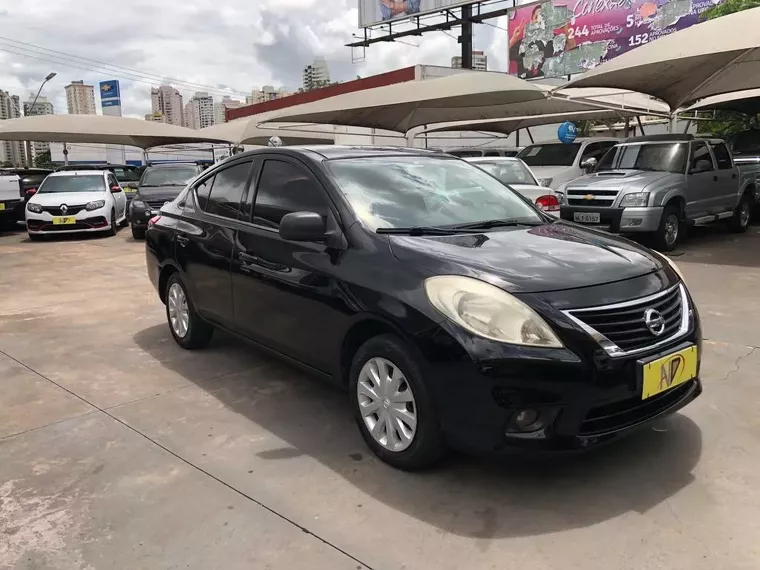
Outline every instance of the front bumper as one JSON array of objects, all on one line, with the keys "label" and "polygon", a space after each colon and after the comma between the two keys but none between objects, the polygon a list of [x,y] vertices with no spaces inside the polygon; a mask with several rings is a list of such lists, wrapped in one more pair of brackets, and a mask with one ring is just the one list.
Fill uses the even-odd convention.
[{"label": "front bumper", "polygon": [[0,202],[0,217],[6,217],[21,221],[24,219],[24,201],[21,199],[17,200],[13,200],[7,201],[7,200]]},{"label": "front bumper", "polygon": [[33,234],[54,234],[88,232],[98,232],[110,230],[110,211],[105,208],[91,211],[82,210],[73,216],[68,216],[70,218],[74,218],[74,223],[60,224],[55,224],[53,219],[67,216],[55,216],[47,212],[37,213],[26,211],[26,225],[28,233]]},{"label": "front bumper", "polygon": [[148,206],[148,208],[136,208],[132,206],[128,210],[128,218],[131,225],[138,227],[147,227],[149,220],[157,214],[160,208],[155,208]]},{"label": "front bumper", "polygon": [[636,207],[618,208],[571,206],[561,206],[560,217],[565,220],[575,221],[575,213],[598,213],[600,218],[599,224],[593,223],[575,222],[594,227],[602,228],[615,233],[647,233],[657,231],[662,215],[663,207]]},{"label": "front bumper", "polygon": [[[675,412],[700,395],[702,391],[698,362],[696,378],[650,398],[642,399],[642,369],[644,363],[694,345],[701,360],[701,333],[698,315],[694,309],[688,332],[654,349],[627,356],[611,357],[587,334],[568,323],[560,323],[564,349],[541,349],[511,346],[473,337],[451,323],[442,323],[449,335],[437,335],[435,351],[425,348],[430,386],[439,413],[441,425],[450,446],[482,453],[494,453],[514,451],[551,451],[581,449],[609,441]],[[523,410],[535,410],[546,426],[532,432],[521,432],[515,429],[516,416]],[[442,337],[452,338],[448,346],[440,346]]]}]

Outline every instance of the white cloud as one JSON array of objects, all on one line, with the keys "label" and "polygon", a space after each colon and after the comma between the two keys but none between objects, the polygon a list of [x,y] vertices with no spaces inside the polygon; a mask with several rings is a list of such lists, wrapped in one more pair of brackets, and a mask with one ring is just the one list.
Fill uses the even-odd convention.
[{"label": "white cloud", "polygon": [[[461,49],[455,38],[440,32],[404,39],[405,43],[376,44],[367,49],[365,61],[353,65],[351,49],[344,46],[359,34],[356,0],[227,0],[222,4],[195,0],[133,0],[118,2],[86,0],[0,0],[0,88],[25,98],[51,70],[59,74],[45,87],[44,94],[53,102],[58,113],[66,112],[64,86],[74,79],[92,83],[108,79],[120,79],[124,114],[141,116],[150,111],[150,87],[167,78],[215,87],[214,96],[220,98],[224,89],[240,99],[254,86],[270,84],[299,88],[302,70],[317,54],[327,58],[333,80],[349,80],[420,63],[446,66]],[[506,70],[506,32],[486,26],[476,26],[475,47],[488,51],[491,68]],[[129,72],[109,70],[106,63],[157,77],[136,77]],[[72,62],[63,54],[74,54],[102,62]],[[186,98],[204,87],[178,86]],[[48,48],[54,52],[42,52],[33,46]]]}]

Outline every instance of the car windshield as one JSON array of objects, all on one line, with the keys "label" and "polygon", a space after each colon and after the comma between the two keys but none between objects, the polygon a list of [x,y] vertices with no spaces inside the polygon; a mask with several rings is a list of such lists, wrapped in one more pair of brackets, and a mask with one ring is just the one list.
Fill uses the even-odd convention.
[{"label": "car windshield", "polygon": [[538,185],[538,183],[523,162],[517,160],[503,161],[477,161],[473,163],[498,179],[505,184],[519,184]]},{"label": "car windshield", "polygon": [[137,168],[113,168],[112,170],[116,177],[117,181],[121,183],[128,182],[138,182],[140,178],[139,173]]},{"label": "car windshield", "polygon": [[581,145],[577,143],[568,144],[558,143],[540,144],[528,146],[517,154],[517,157],[521,159],[529,166],[572,166]]},{"label": "car windshield", "polygon": [[328,169],[358,217],[372,229],[385,228],[406,228],[418,226],[450,226],[499,219],[529,223],[539,223],[544,221],[538,212],[511,190],[478,168],[468,163],[451,158],[427,156],[384,156],[332,160],[325,163]]},{"label": "car windshield", "polygon": [[597,166],[596,171],[603,171],[627,169],[681,173],[684,172],[687,153],[687,143],[668,143],[625,144],[614,147],[605,154]]},{"label": "car windshield", "polygon": [[155,168],[148,168],[144,173],[141,181],[140,186],[144,187],[173,186],[183,186],[198,174],[198,168],[194,166],[189,165],[187,166],[178,166]]},{"label": "car windshield", "polygon": [[50,193],[64,193],[87,192],[103,192],[106,188],[104,178],[101,173],[94,173],[92,174],[87,174],[60,176],[55,176],[51,175],[46,178],[38,190],[37,194]]}]

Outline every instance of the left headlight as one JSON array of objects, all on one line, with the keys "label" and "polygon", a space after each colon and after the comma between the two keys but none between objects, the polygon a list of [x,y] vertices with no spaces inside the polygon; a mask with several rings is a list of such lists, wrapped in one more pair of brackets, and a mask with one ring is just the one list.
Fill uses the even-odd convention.
[{"label": "left headlight", "polygon": [[551,348],[562,348],[563,344],[543,319],[530,308],[515,297],[497,287],[476,279],[460,276],[438,276],[429,278],[425,282],[425,292],[432,305],[445,316],[477,336],[500,342],[522,345]]},{"label": "left headlight", "polygon": [[649,192],[640,192],[636,193],[632,193],[624,195],[620,204],[620,207],[646,207],[649,200]]},{"label": "left headlight", "polygon": [[96,201],[92,201],[87,203],[85,207],[86,210],[89,211],[96,210],[104,207],[105,205],[105,201],[103,200],[98,200]]},{"label": "left headlight", "polygon": [[36,213],[42,213],[43,210],[41,205],[34,203],[30,202],[28,203],[27,204],[27,209],[29,212]]}]

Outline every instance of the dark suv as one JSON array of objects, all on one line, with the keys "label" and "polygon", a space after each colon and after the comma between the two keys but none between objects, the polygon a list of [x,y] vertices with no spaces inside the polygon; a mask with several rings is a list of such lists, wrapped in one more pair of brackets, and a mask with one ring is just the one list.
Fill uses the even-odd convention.
[{"label": "dark suv", "polygon": [[179,345],[190,350],[207,344],[216,328],[228,330],[347,388],[352,410],[365,441],[382,460],[404,469],[420,468],[436,460],[447,445],[492,452],[518,448],[560,449],[591,446],[681,408],[700,394],[701,332],[696,308],[674,264],[664,257],[628,240],[552,218],[483,170],[453,156],[405,149],[329,147],[261,149],[232,157],[203,173],[153,220],[146,234],[147,271],[165,306],[170,331]]},{"label": "dark suv", "polygon": [[132,234],[135,239],[144,239],[149,219],[167,202],[174,200],[187,184],[191,180],[203,170],[201,165],[194,163],[164,163],[147,166],[140,179],[138,187],[128,207],[128,218],[130,223]]}]

